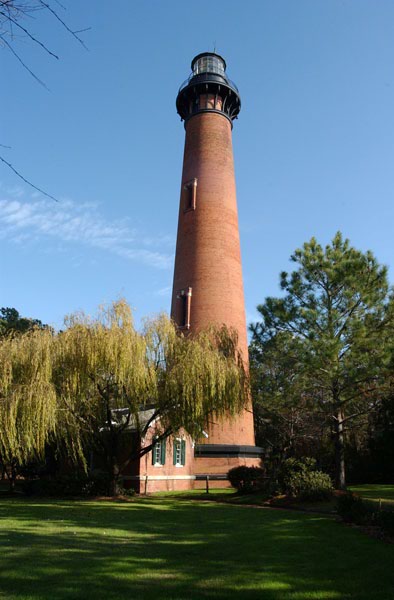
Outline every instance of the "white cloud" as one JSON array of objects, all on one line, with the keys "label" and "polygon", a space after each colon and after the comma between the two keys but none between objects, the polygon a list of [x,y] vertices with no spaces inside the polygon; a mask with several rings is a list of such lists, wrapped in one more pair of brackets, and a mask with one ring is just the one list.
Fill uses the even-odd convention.
[{"label": "white cloud", "polygon": [[167,251],[162,253],[161,248],[169,246],[171,239],[167,235],[158,236],[155,240],[140,233],[129,225],[126,219],[109,221],[100,214],[98,206],[92,203],[77,204],[69,199],[58,203],[40,199],[35,195],[28,200],[21,199],[20,189],[4,191],[0,189],[0,238],[18,244],[52,238],[58,242],[76,243],[83,244],[92,248],[103,249],[125,259],[143,263],[150,266],[161,269],[166,269],[172,266],[172,256]]},{"label": "white cloud", "polygon": [[155,293],[155,295],[163,297],[167,297],[171,295],[172,289],[170,286],[167,286],[157,290]]}]

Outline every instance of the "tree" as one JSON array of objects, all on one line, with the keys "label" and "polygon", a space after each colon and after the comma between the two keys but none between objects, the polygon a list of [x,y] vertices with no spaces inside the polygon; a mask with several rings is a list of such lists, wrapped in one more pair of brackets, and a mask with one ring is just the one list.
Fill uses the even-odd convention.
[{"label": "tree", "polygon": [[10,490],[14,488],[16,476],[20,467],[31,460],[43,458],[46,444],[55,434],[58,417],[58,404],[52,380],[52,359],[53,335],[49,329],[40,329],[34,328],[23,335],[3,336],[0,340],[0,460],[10,482]]},{"label": "tree", "polygon": [[[175,325],[164,315],[146,322],[144,330],[140,333],[134,327],[130,308],[123,300],[101,310],[95,319],[80,313],[67,318],[65,330],[55,334],[52,329],[34,327],[26,332],[0,336],[0,459],[6,467],[13,485],[19,468],[36,459],[42,459],[47,443],[56,443],[58,450],[66,450],[68,459],[86,467],[86,453],[98,445],[107,455],[110,471],[112,493],[116,495],[122,470],[133,460],[137,460],[152,449],[154,444],[183,429],[196,439],[200,436],[210,417],[237,414],[248,401],[248,382],[237,348],[237,337],[225,328],[208,330],[193,337],[186,337],[178,333]],[[121,449],[123,439],[132,440],[132,431],[137,442],[123,455]],[[151,443],[139,443],[151,427],[155,428]],[[18,312],[8,308],[6,315],[18,322]]]},{"label": "tree", "polygon": [[372,416],[370,423],[368,443],[368,449],[371,477],[376,482],[381,482],[394,483],[394,467],[393,463],[394,449],[394,394],[392,388],[389,393],[383,400],[378,409]]},{"label": "tree", "polygon": [[[284,357],[281,365],[286,371],[279,381],[267,375],[279,401],[285,402],[291,393],[295,400],[302,398],[326,416],[330,425],[335,444],[336,482],[338,488],[346,488],[344,435],[350,428],[356,426],[358,419],[369,412],[382,395],[390,357],[390,337],[393,331],[393,298],[388,284],[386,267],[379,265],[370,251],[363,253],[350,246],[349,240],[344,240],[338,231],[331,243],[323,249],[314,238],[295,251],[291,258],[298,268],[290,274],[283,272],[280,277],[280,285],[285,294],[282,298],[267,298],[264,304],[257,306],[263,321],[250,326],[253,333],[252,346],[260,350],[260,358],[265,368],[271,355],[264,357],[264,352],[274,339]],[[294,356],[290,369],[285,362]],[[287,368],[288,382],[283,385]]]},{"label": "tree", "polygon": [[18,61],[40,84],[45,85],[26,64],[14,48],[15,39],[22,37],[26,38],[33,43],[38,46],[51,57],[58,60],[59,56],[49,49],[47,45],[32,32],[28,19],[40,12],[45,12],[50,14],[58,24],[72,36],[85,48],[85,44],[79,34],[88,29],[78,30],[73,30],[60,15],[59,9],[67,10],[63,5],[56,1],[57,5],[55,9],[51,0],[0,0],[0,45],[8,49]]},{"label": "tree", "polygon": [[393,462],[394,450],[394,405],[393,382],[391,379],[388,392],[382,399],[368,418],[351,436],[349,447],[350,461],[350,475],[353,483],[394,483],[394,466]]},{"label": "tree", "polygon": [[[45,397],[41,398],[42,404],[36,395],[44,384],[50,386],[49,380],[44,381],[44,375],[48,373],[46,363],[48,359],[48,342],[53,331],[48,325],[43,324],[40,320],[22,317],[16,309],[2,307],[0,311],[0,369],[2,373],[0,380],[0,404],[1,408],[0,421],[0,463],[2,467],[2,477],[7,475],[10,482],[10,488],[13,489],[18,471],[27,461],[42,458],[44,449],[42,442],[44,436],[51,431],[43,415],[46,409]],[[49,337],[37,335],[37,330],[45,330]],[[54,417],[49,407],[47,415],[50,421]],[[42,357],[38,370],[34,370],[37,362]],[[32,335],[21,339],[27,332]],[[36,436],[31,435],[33,431],[37,432]]]},{"label": "tree", "polygon": [[[174,324],[164,315],[147,322],[142,333],[135,331],[129,306],[122,300],[105,309],[93,320],[80,313],[68,319],[66,329],[56,337],[53,368],[53,381],[62,417],[58,433],[67,443],[70,455],[76,460],[84,461],[84,451],[94,445],[101,447],[109,459],[112,494],[117,494],[120,475],[130,461],[138,459],[151,450],[154,444],[183,428],[193,437],[200,437],[209,417],[214,413],[219,416],[238,413],[247,401],[247,379],[237,352],[235,336],[223,329],[203,332],[194,337],[186,337],[178,333]],[[155,440],[143,446],[137,443],[123,457],[121,452],[122,438],[133,428],[139,441],[154,423],[155,429]]]},{"label": "tree", "polygon": [[249,349],[251,381],[255,423],[256,443],[264,449],[264,463],[273,475],[280,469],[283,461],[290,457],[299,457],[314,455],[316,459],[320,453],[326,421],[324,414],[316,410],[313,399],[309,398],[305,392],[307,383],[302,367],[301,341],[288,332],[280,332],[274,336],[263,341],[254,339]]},{"label": "tree", "polygon": [[36,319],[21,317],[18,311],[15,308],[3,307],[0,310],[0,336],[7,335],[13,332],[25,333],[26,332],[33,329],[49,329],[49,326],[44,324],[38,319]]}]

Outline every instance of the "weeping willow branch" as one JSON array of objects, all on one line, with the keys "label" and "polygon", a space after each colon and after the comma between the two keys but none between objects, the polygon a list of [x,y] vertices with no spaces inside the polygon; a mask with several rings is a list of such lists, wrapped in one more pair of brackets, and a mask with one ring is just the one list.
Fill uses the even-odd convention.
[{"label": "weeping willow branch", "polygon": [[72,315],[66,319],[66,328],[59,334],[39,329],[9,338],[0,339],[0,457],[9,464],[14,460],[23,463],[34,457],[43,457],[46,443],[56,439],[59,446],[65,448],[70,459],[86,468],[86,451],[100,443],[112,461],[120,461],[112,472],[120,473],[129,462],[144,455],[153,448],[154,442],[132,449],[126,459],[116,456],[124,432],[135,435],[139,441],[152,430],[157,441],[183,430],[197,440],[212,415],[231,417],[244,409],[249,400],[248,382],[244,369],[239,365],[233,335],[212,330],[187,338],[179,335],[173,322],[163,315],[148,322],[141,333],[135,329],[130,308],[123,300],[102,309],[96,317],[91,318],[83,314]]},{"label": "weeping willow branch", "polygon": [[52,381],[52,353],[53,337],[51,332],[37,329],[23,335],[2,338],[0,345],[0,392],[1,400],[0,423],[0,452],[3,461],[11,464],[14,460],[21,464],[35,457],[43,457],[46,444],[56,431],[57,423],[57,400],[55,391]]}]

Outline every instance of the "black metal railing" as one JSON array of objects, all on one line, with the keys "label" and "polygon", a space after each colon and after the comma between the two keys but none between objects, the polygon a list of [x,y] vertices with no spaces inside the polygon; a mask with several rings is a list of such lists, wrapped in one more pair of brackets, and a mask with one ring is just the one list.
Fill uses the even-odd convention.
[{"label": "black metal railing", "polygon": [[187,87],[192,79],[196,77],[196,82],[205,80],[210,81],[214,81],[212,82],[218,81],[217,78],[218,75],[233,89],[239,94],[238,88],[234,82],[223,72],[218,73],[214,72],[208,72],[196,74],[192,72],[189,76],[181,85],[178,92],[179,93],[186,87]]}]

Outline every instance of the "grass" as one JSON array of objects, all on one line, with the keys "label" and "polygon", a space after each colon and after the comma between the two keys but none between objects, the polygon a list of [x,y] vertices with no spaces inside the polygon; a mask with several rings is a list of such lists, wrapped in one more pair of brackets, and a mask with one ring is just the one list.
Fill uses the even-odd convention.
[{"label": "grass", "polygon": [[327,516],[209,502],[187,501],[172,497],[152,497],[124,503],[88,501],[59,501],[12,499],[0,499],[0,598],[9,600],[118,599],[180,599],[299,600],[324,599],[391,600],[394,596],[394,545],[386,545],[350,527],[343,526]]},{"label": "grass", "polygon": [[349,489],[364,498],[377,501],[382,500],[382,503],[393,506],[394,508],[394,485],[372,484],[365,484],[363,485],[351,486]]},{"label": "grass", "polygon": [[336,497],[326,500],[312,501],[295,499],[291,499],[286,496],[279,496],[272,498],[267,492],[239,493],[230,488],[228,489],[211,489],[208,495],[202,490],[195,490],[184,492],[162,492],[158,495],[168,497],[170,496],[182,499],[221,502],[242,506],[256,506],[280,508],[287,508],[310,512],[336,514]]},{"label": "grass", "polygon": [[[222,489],[220,490],[211,490],[209,496],[200,490],[195,490],[191,492],[183,492],[182,494],[195,499],[206,499],[240,505],[254,505],[267,506],[267,504],[280,508],[289,508],[321,513],[335,514],[336,510],[336,497],[323,501],[289,500],[289,498],[283,496],[279,496],[269,501],[269,497],[265,492],[249,494],[238,494],[231,489]],[[381,501],[382,507],[390,508],[394,509],[394,485],[384,484],[362,484],[364,485],[349,486],[348,490],[354,492],[366,500],[375,501]],[[176,494],[180,497],[179,493],[171,492],[172,495]]]}]

